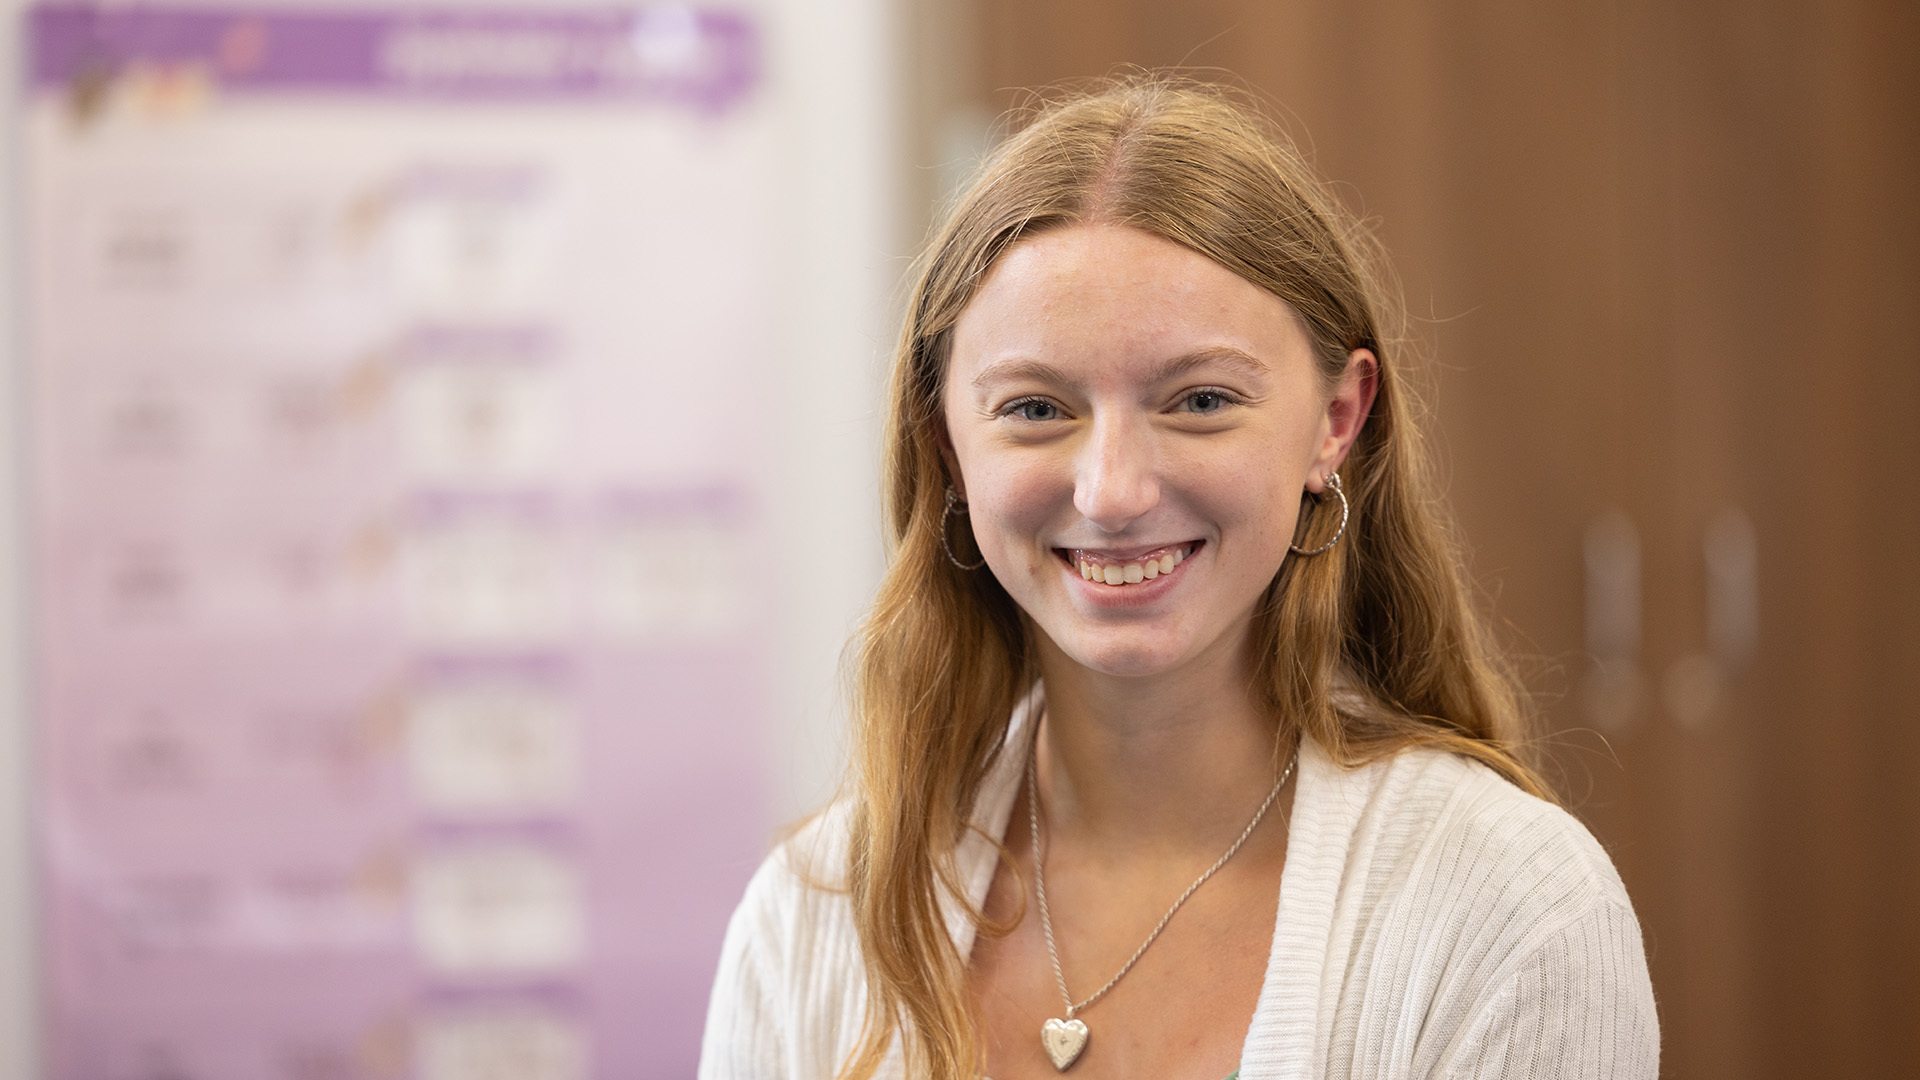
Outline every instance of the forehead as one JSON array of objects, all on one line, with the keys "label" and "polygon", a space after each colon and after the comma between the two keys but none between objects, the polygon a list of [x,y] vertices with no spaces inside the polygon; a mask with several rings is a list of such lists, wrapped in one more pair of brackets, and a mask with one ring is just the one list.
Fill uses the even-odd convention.
[{"label": "forehead", "polygon": [[1161,237],[1128,226],[1101,224],[1058,228],[1014,244],[995,264],[954,325],[950,375],[962,381],[998,360],[1019,356],[1059,365],[1084,365],[1117,375],[1207,347],[1234,347],[1279,368],[1310,363],[1310,345],[1295,313],[1284,301],[1203,255]]}]

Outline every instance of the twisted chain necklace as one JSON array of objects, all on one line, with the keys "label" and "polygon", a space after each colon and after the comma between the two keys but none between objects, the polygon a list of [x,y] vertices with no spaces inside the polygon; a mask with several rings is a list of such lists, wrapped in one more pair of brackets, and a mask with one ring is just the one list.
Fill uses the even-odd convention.
[{"label": "twisted chain necklace", "polygon": [[1027,789],[1036,891],[1043,931],[1056,982],[1065,1006],[1065,1018],[1049,1018],[1043,1025],[1041,1036],[1043,1048],[1057,1070],[1065,1073],[1083,1053],[1090,1038],[1090,1029],[1076,1015],[1104,997],[1133,967],[1188,899],[1241,849],[1270,808],[1298,762],[1298,748],[1248,825],[1222,856],[1204,871],[1173,903],[1138,948],[1113,977],[1086,999],[1075,1004],[1067,988],[1050,917],[1043,869],[1044,853],[1040,835],[1037,790],[1037,734],[1027,768]]}]

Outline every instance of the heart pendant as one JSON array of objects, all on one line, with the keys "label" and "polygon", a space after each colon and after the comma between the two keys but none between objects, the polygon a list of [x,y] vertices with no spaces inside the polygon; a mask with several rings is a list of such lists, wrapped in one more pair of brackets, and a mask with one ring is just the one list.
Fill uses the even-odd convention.
[{"label": "heart pendant", "polygon": [[1078,1019],[1062,1020],[1055,1018],[1045,1021],[1042,1031],[1042,1040],[1045,1051],[1057,1070],[1064,1072],[1073,1064],[1084,1050],[1090,1035],[1089,1030],[1084,1022]]}]

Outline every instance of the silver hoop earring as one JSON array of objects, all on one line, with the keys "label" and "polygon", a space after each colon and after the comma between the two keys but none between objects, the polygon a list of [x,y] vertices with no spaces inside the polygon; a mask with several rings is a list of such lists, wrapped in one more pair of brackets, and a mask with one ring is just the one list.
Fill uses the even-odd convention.
[{"label": "silver hoop earring", "polygon": [[954,566],[963,571],[976,570],[985,565],[986,561],[983,555],[979,562],[969,565],[958,559],[953,550],[948,535],[948,521],[957,512],[962,516],[967,515],[967,507],[960,500],[954,489],[950,485],[945,491],[945,505],[939,531],[943,548],[949,560]]},{"label": "silver hoop earring", "polygon": [[[1304,556],[1313,556],[1322,554],[1331,549],[1341,538],[1348,523],[1350,508],[1347,498],[1344,494],[1340,478],[1336,471],[1323,477],[1325,482],[1339,498],[1341,506],[1341,515],[1339,524],[1334,535],[1320,547],[1309,550],[1303,549],[1290,543],[1289,547],[1292,552]],[[1316,501],[1324,501],[1324,493],[1316,497]]]}]

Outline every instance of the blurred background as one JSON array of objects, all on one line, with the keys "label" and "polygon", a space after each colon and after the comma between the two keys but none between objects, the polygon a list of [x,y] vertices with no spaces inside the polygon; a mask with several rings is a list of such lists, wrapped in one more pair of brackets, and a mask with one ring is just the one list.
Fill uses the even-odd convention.
[{"label": "blurred background", "polygon": [[1920,9],[1903,2],[1595,5],[907,0],[576,8],[543,3],[5,4],[5,216],[0,218],[0,586],[0,1075],[115,1080],[690,1077],[721,930],[774,828],[831,797],[845,749],[837,664],[881,567],[877,498],[880,389],[909,263],[936,212],[1032,87],[1143,65],[1232,80],[1260,98],[1382,236],[1401,278],[1433,408],[1432,432],[1479,580],[1539,698],[1543,748],[1562,797],[1611,850],[1642,917],[1671,1077],[1908,1076],[1920,1054],[1920,490],[1920,359],[1906,329],[1920,277]]}]

